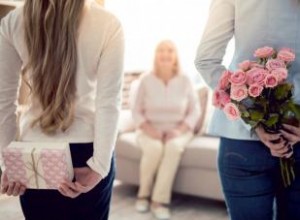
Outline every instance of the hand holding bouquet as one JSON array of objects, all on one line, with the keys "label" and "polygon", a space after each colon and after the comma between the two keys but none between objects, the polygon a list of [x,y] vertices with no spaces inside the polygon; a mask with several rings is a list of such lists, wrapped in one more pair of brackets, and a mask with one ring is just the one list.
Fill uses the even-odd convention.
[{"label": "hand holding bouquet", "polygon": [[[274,145],[282,139],[291,146],[296,143],[291,143],[288,132],[292,130],[288,125],[299,127],[300,123],[300,106],[293,101],[293,85],[287,81],[288,75],[288,70],[295,58],[295,54],[291,49],[287,48],[282,49],[278,52],[270,47],[264,47],[256,50],[254,56],[259,59],[256,61],[247,60],[239,64],[239,68],[236,72],[225,71],[220,78],[218,86],[214,92],[213,101],[214,106],[223,110],[230,120],[236,120],[241,119],[252,128],[252,134],[258,128],[262,128],[266,132],[273,134],[280,134],[281,130],[283,135],[279,135],[280,139],[273,141]],[[280,158],[281,172],[285,186],[289,186],[295,177],[293,166],[294,161],[293,157],[285,158]]]}]

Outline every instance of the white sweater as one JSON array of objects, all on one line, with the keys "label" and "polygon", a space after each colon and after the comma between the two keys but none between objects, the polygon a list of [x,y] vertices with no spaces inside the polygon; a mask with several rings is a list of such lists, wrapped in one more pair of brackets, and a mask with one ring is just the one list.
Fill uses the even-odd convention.
[{"label": "white sweater", "polygon": [[[108,173],[110,169],[111,159],[115,144],[117,135],[117,126],[120,112],[124,46],[123,31],[119,21],[115,16],[106,11],[94,1],[86,0],[85,12],[80,27],[77,45],[78,51],[78,62],[76,76],[77,96],[74,122],[66,132],[59,132],[53,136],[44,135],[39,126],[31,127],[32,120],[36,118],[42,110],[32,102],[31,104],[22,114],[19,121],[20,133],[20,141],[27,141],[61,142],[78,143],[94,142],[94,155],[86,162],[90,167],[104,178]],[[20,72],[22,65],[27,63],[28,59],[28,53],[24,39],[23,12],[23,6],[12,12],[1,21],[0,34],[0,149],[5,148],[11,141],[15,140],[18,126],[16,123],[16,103],[20,77]],[[3,164],[0,153],[0,164]]]}]

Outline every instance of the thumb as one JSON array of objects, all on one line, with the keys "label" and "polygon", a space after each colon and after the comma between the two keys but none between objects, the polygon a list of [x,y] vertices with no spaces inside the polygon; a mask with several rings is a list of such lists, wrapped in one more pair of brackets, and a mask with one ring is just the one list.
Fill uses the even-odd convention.
[{"label": "thumb", "polygon": [[8,181],[8,177],[7,176],[6,171],[2,171],[1,180],[1,184],[3,181],[7,182]]},{"label": "thumb", "polygon": [[1,191],[1,189],[6,187],[8,183],[8,179],[7,175],[5,171],[4,170],[1,176],[0,189]]}]

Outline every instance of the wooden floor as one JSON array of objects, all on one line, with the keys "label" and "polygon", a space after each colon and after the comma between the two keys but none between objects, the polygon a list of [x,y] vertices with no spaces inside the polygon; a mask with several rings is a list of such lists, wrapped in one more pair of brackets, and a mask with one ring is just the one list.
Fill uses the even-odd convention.
[{"label": "wooden floor", "polygon": [[[198,198],[186,196],[178,195],[174,195],[172,205],[172,220],[227,220],[228,218],[226,213],[226,209],[224,203]],[[115,184],[112,202],[110,220],[155,220],[151,213],[142,214],[138,213],[134,210],[135,196],[137,191],[136,187],[125,185],[119,184]],[[22,214],[19,206],[18,199],[9,197],[10,198],[0,195],[0,220],[23,220]]]}]

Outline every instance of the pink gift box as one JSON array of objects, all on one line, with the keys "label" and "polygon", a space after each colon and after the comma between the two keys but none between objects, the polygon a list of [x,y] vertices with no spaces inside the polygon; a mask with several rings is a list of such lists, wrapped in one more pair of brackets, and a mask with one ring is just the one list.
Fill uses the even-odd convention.
[{"label": "pink gift box", "polygon": [[60,184],[65,180],[72,180],[74,175],[71,157],[70,153],[69,144],[65,143],[44,143],[22,142],[12,142],[3,152],[3,158],[9,182],[20,182],[28,188],[35,189],[57,189]]}]

